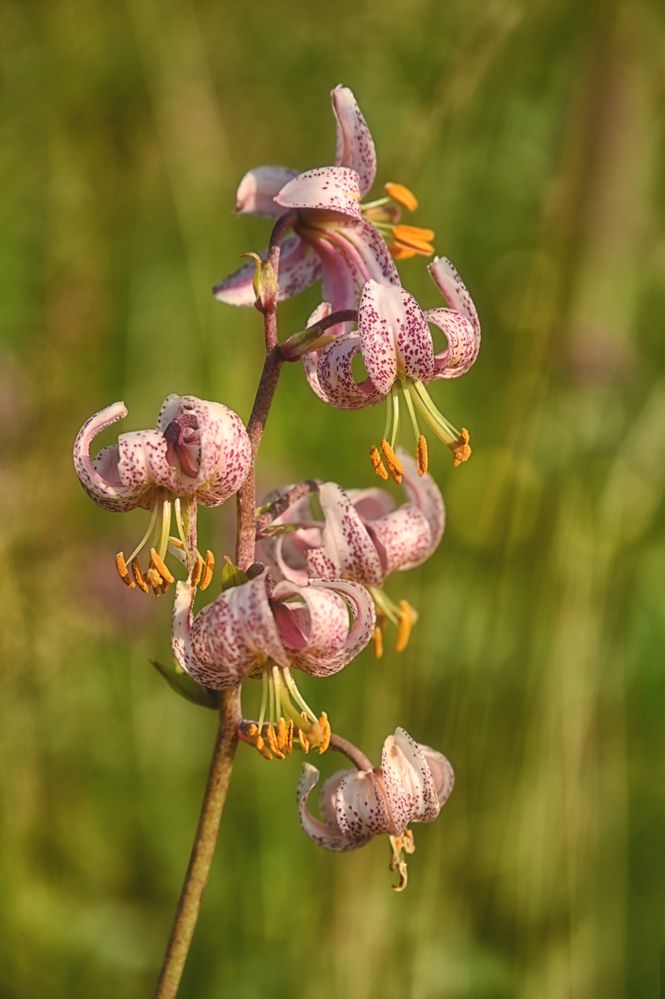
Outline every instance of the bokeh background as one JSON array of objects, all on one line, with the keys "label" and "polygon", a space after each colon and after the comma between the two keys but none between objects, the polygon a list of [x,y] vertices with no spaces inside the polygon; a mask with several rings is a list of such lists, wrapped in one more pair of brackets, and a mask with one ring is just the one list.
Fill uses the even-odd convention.
[{"label": "bokeh background", "polygon": [[[0,11],[0,363],[1,643],[0,994],[4,997],[143,997],[151,994],[191,844],[215,732],[215,715],[175,698],[147,661],[168,656],[169,603],[124,590],[113,572],[113,555],[140,535],[143,514],[112,517],[86,500],[70,467],[73,436],[90,413],[121,397],[130,409],[126,430],[150,426],[162,397],[173,391],[223,399],[247,418],[261,361],[261,319],[213,302],[209,287],[267,239],[266,223],[232,216],[236,181],[253,164],[282,163],[302,169],[331,162],[335,138],[327,91],[339,81],[354,87],[379,150],[379,179],[406,182],[422,200],[416,222],[436,229],[438,251],[453,257],[474,295],[485,330],[481,357],[468,377],[433,388],[434,397],[453,422],[470,427],[475,449],[471,463],[453,471],[448,453],[430,448],[449,512],[442,549],[423,569],[389,580],[388,591],[417,605],[422,615],[407,652],[375,661],[369,652],[328,683],[302,683],[306,696],[373,757],[397,723],[448,754],[456,768],[457,789],[436,824],[417,828],[409,891],[393,895],[385,840],[343,857],[319,851],[299,829],[294,796],[301,759],[270,765],[248,750],[239,753],[217,855],[181,994],[188,997],[491,999],[652,997],[658,995],[665,906],[663,764],[665,714],[662,499],[665,476],[663,101],[665,97],[665,24],[657,2],[339,0],[334,4],[171,0],[6,2]],[[294,365],[285,371],[260,458],[259,489],[318,475],[353,487],[371,483],[366,446],[382,431],[383,411],[327,411]],[[233,549],[233,504],[203,519],[204,540],[220,555]],[[402,265],[403,280],[428,308],[439,303],[421,261]],[[281,309],[281,331],[298,330],[317,297],[314,289]]]}]

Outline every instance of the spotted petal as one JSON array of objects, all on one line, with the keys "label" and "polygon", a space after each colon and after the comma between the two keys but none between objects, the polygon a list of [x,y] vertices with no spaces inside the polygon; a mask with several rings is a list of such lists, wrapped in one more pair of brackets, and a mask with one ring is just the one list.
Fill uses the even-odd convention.
[{"label": "spotted petal", "polygon": [[119,458],[118,445],[104,448],[93,462],[90,457],[90,447],[95,437],[104,430],[127,415],[127,410],[123,402],[117,402],[105,408],[88,419],[79,432],[75,441],[73,453],[75,469],[85,491],[96,503],[107,510],[117,512],[129,510],[141,505],[154,485],[148,467],[145,463],[135,478],[123,479],[118,468]]},{"label": "spotted petal", "polygon": [[422,311],[414,298],[400,287],[386,285],[373,281],[367,281],[360,301],[358,325],[363,360],[371,381],[380,392],[388,394],[400,371],[412,378],[427,381],[431,379],[434,372],[434,355],[431,337]]},{"label": "spotted petal", "polygon": [[375,547],[360,517],[347,493],[334,482],[324,482],[319,488],[319,498],[324,514],[325,522],[322,534],[322,545],[327,555],[339,569],[340,575],[367,585],[380,585],[384,576],[380,560]]},{"label": "spotted petal", "polygon": [[[278,301],[293,297],[317,281],[321,275],[321,263],[313,247],[307,242],[296,235],[289,235],[282,243],[278,281]],[[228,304],[241,307],[254,306],[256,298],[253,285],[255,270],[254,261],[244,265],[228,277],[219,282],[212,290],[215,298]],[[265,259],[265,251],[261,256]]]},{"label": "spotted petal", "polygon": [[395,834],[402,834],[410,822],[431,822],[439,813],[441,807],[433,775],[421,748],[403,728],[397,728],[394,734],[385,740],[382,755],[381,771],[383,775],[389,811],[394,824]]},{"label": "spotted petal", "polygon": [[464,316],[471,324],[480,339],[480,324],[476,308],[468,291],[458,272],[450,260],[446,258],[436,258],[428,267],[430,275],[452,308]]},{"label": "spotted petal", "polygon": [[374,771],[358,771],[349,773],[339,779],[334,795],[334,805],[338,826],[347,840],[358,847],[377,834],[394,832],[391,817],[388,811],[380,780]]},{"label": "spotted petal", "polygon": [[380,557],[383,572],[386,576],[393,571],[411,569],[425,562],[437,547],[443,534],[445,513],[442,496],[435,482],[429,475],[419,476],[414,459],[400,448],[397,454],[404,467],[404,488],[411,501],[400,506],[375,519],[364,516],[363,521]]},{"label": "spotted petal", "polygon": [[353,219],[361,220],[359,181],[358,174],[353,170],[346,167],[330,167],[316,168],[298,175],[287,183],[275,197],[276,203],[284,209],[299,209],[305,212],[312,210],[339,213]]},{"label": "spotted petal", "polygon": [[338,336],[319,352],[316,368],[316,382],[311,376],[311,367],[305,369],[310,385],[325,402],[342,409],[356,409],[371,405],[381,400],[383,395],[368,378],[358,383],[352,369],[353,358],[361,351],[360,337],[355,332]]},{"label": "spotted petal", "polygon": [[[320,774],[316,768],[305,762],[300,778],[297,791],[297,799],[301,823],[306,834],[314,843],[326,849],[338,852],[348,851],[362,845],[366,842],[368,837],[359,841],[348,839],[341,831],[330,815],[326,815],[327,822],[316,819],[310,812],[307,806],[310,793],[318,782]],[[334,775],[335,780],[340,775]]]},{"label": "spotted petal", "polygon": [[354,169],[358,173],[360,180],[360,193],[363,197],[373,185],[376,173],[376,152],[370,131],[352,92],[349,88],[339,85],[332,90],[331,95],[333,109],[337,122],[336,164]]},{"label": "spotted petal", "polygon": [[262,166],[248,171],[241,180],[236,196],[236,212],[240,214],[248,214],[268,218],[276,219],[283,213],[283,209],[273,200],[279,192],[293,177],[297,176],[297,171],[281,166]]},{"label": "spotted petal", "polygon": [[359,222],[347,220],[328,232],[328,237],[345,255],[358,276],[361,286],[370,279],[387,284],[400,285],[400,278],[395,264],[387,245],[380,232],[370,223],[364,219]]}]

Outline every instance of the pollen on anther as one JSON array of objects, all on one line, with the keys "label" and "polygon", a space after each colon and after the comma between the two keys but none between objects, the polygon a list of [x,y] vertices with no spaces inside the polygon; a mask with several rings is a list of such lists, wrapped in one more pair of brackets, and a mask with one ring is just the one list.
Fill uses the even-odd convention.
[{"label": "pollen on anther", "polygon": [[421,477],[428,471],[428,448],[427,441],[424,435],[421,434],[418,439],[416,451],[416,460],[418,473]]},{"label": "pollen on anther", "polygon": [[382,480],[387,481],[389,477],[388,472],[381,457],[379,450],[375,445],[372,445],[370,452],[370,460],[373,470]]},{"label": "pollen on anther", "polygon": [[122,552],[118,552],[115,557],[115,563],[118,574],[124,583],[131,589],[135,588],[135,583],[131,577]]},{"label": "pollen on anther", "polygon": [[399,183],[391,182],[387,182],[384,186],[387,195],[393,200],[409,211],[413,211],[417,210],[419,203],[417,198],[413,192],[407,187]]},{"label": "pollen on anther", "polygon": [[173,576],[161,557],[158,553],[155,548],[151,548],[150,553],[152,563],[164,581],[168,584],[171,584],[175,581]]},{"label": "pollen on anther", "polygon": [[197,587],[201,579],[204,565],[203,560],[200,555],[197,554],[197,560],[191,572],[191,582],[192,586]]},{"label": "pollen on anther", "polygon": [[322,712],[319,718],[319,722],[322,732],[322,736],[321,741],[318,747],[318,751],[320,755],[326,752],[329,747],[331,739],[331,727],[326,712]]},{"label": "pollen on anther", "polygon": [[210,584],[212,580],[214,571],[215,561],[213,553],[207,549],[205,557],[205,562],[202,574],[201,585],[201,590],[205,590]]},{"label": "pollen on anther", "polygon": [[407,601],[401,599],[400,604],[400,612],[396,642],[395,648],[397,652],[402,652],[407,647],[412,629],[416,621],[417,617],[416,613]]},{"label": "pollen on anther", "polygon": [[462,428],[458,440],[449,446],[453,456],[453,466],[457,467],[468,460],[472,454],[472,449],[470,445],[470,436],[467,428]]},{"label": "pollen on anther", "polygon": [[373,648],[374,654],[376,659],[382,658],[383,654],[383,633],[381,627],[377,625],[374,630],[373,637]]},{"label": "pollen on anther", "polygon": [[381,448],[385,462],[392,477],[397,484],[401,484],[404,471],[404,466],[398,458],[391,444],[384,438],[381,443]]}]

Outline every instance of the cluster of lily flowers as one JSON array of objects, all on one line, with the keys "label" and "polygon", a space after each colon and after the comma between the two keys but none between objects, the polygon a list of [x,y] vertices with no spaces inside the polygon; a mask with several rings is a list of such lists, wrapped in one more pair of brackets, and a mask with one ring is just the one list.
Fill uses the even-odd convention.
[{"label": "cluster of lily flowers", "polygon": [[[439,547],[446,521],[441,492],[428,471],[428,432],[446,444],[458,466],[471,455],[468,430],[457,430],[434,404],[425,385],[433,381],[458,377],[468,371],[478,355],[480,328],[475,307],[455,267],[445,258],[436,258],[427,269],[447,305],[424,310],[403,287],[394,261],[434,255],[433,230],[402,223],[400,214],[418,209],[417,197],[401,183],[385,183],[385,196],[362,202],[376,180],[376,155],[371,133],[350,89],[339,86],[331,94],[337,129],[336,165],[300,172],[281,167],[250,169],[238,187],[236,211],[276,220],[288,213],[292,232],[283,240],[273,300],[288,299],[321,279],[323,300],[304,327],[278,346],[283,359],[302,364],[308,384],[324,403],[347,410],[386,403],[387,415],[383,436],[370,442],[370,464],[380,478],[401,484],[406,495],[401,505],[383,488],[345,489],[333,482],[307,481],[271,492],[256,511],[257,563],[225,574],[219,595],[195,614],[195,597],[215,582],[213,553],[198,550],[197,506],[217,507],[236,494],[252,469],[251,441],[241,418],[224,404],[171,394],[163,403],[154,429],[125,433],[91,458],[93,438],[128,414],[121,401],[102,410],[83,424],[74,446],[74,466],[85,491],[100,506],[115,513],[142,507],[150,513],[146,532],[128,556],[118,551],[115,568],[127,588],[161,595],[175,583],[171,646],[176,665],[210,694],[259,679],[263,690],[257,719],[243,721],[238,734],[267,760],[287,758],[295,746],[323,754],[335,742],[326,712],[312,710],[299,691],[293,671],[324,678],[344,669],[370,642],[380,658],[387,628],[394,629],[394,648],[404,650],[418,615],[406,600],[393,600],[383,588],[389,575],[421,565]],[[305,763],[296,794],[303,827],[313,841],[336,852],[357,848],[377,834],[389,834],[398,890],[406,886],[406,855],[415,849],[409,824],[434,820],[453,788],[453,771],[446,757],[397,728],[384,742],[380,766],[374,767],[356,747],[350,757],[368,764],[334,773],[319,789],[319,819],[309,811],[308,799],[319,778],[319,770]],[[222,303],[250,307],[258,303],[265,253],[216,285],[214,294]],[[398,445],[405,421],[414,435],[411,452]],[[444,333],[445,349],[435,351],[430,325]],[[359,354],[365,372],[357,374]]]}]

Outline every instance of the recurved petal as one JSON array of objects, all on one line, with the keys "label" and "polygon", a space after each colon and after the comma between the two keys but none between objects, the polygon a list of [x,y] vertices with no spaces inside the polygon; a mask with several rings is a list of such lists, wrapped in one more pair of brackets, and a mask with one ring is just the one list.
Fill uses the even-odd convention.
[{"label": "recurved petal", "polygon": [[251,462],[251,443],[245,427],[239,416],[224,404],[205,402],[186,396],[187,401],[197,413],[201,434],[201,464],[197,484],[196,498],[205,506],[213,507],[222,503],[240,489],[248,474]]},{"label": "recurved petal", "polygon": [[360,220],[362,216],[360,206],[359,177],[355,170],[340,166],[312,169],[296,176],[281,189],[274,201],[284,209],[293,209],[323,211],[339,213],[353,219]]},{"label": "recurved petal", "polygon": [[[428,558],[440,543],[445,527],[445,507],[441,491],[432,476],[428,474],[422,476],[418,474],[416,463],[411,455],[402,448],[398,448],[397,454],[404,468],[402,485],[411,502],[415,506],[425,519],[429,527],[429,540],[428,549],[424,558]],[[421,562],[416,561],[414,557],[403,562],[402,569],[411,569]]]},{"label": "recurved petal", "polygon": [[480,325],[476,308],[468,291],[458,272],[450,260],[446,258],[435,258],[428,267],[430,275],[452,308],[467,318],[480,338]]},{"label": "recurved petal", "polygon": [[267,218],[278,218],[283,212],[274,199],[284,185],[297,175],[297,171],[281,166],[262,166],[248,171],[241,180],[236,196],[236,212],[240,214],[249,214]]},{"label": "recurved petal", "polygon": [[141,505],[142,501],[152,484],[147,469],[142,479],[127,483],[121,478],[118,467],[119,455],[117,445],[103,449],[94,461],[90,457],[90,447],[94,438],[104,430],[128,414],[123,402],[117,402],[90,417],[79,431],[74,444],[73,455],[75,470],[86,493],[99,505],[108,510],[116,512],[129,510]]},{"label": "recurved petal", "polygon": [[381,393],[387,394],[396,380],[398,371],[403,371],[412,378],[428,382],[434,373],[434,355],[431,337],[422,311],[414,298],[400,287],[382,284],[370,279],[365,285],[360,302],[358,325],[363,360],[371,381]]},{"label": "recurved petal", "polygon": [[478,355],[480,344],[480,333],[463,314],[450,309],[436,308],[426,311],[425,316],[426,321],[435,325],[444,333],[447,341],[447,349],[436,355],[434,379],[456,378],[467,372],[475,362]]},{"label": "recurved petal", "polygon": [[350,498],[340,486],[332,482],[325,482],[319,488],[319,497],[325,520],[322,532],[322,547],[330,559],[338,568],[340,575],[367,585],[379,585],[383,579],[382,566],[374,544]]},{"label": "recurved petal", "polygon": [[360,180],[360,193],[363,197],[372,186],[376,175],[376,152],[369,128],[350,88],[339,85],[331,91],[332,106],[337,122],[336,163],[341,166],[350,167],[358,173]]},{"label": "recurved petal", "polygon": [[352,581],[342,580],[310,580],[310,587],[316,587],[327,588],[344,597],[349,607],[351,624],[345,641],[337,656],[343,665],[347,664],[365,648],[373,635],[376,623],[376,612],[373,600],[368,590],[360,584]]},{"label": "recurved petal", "polygon": [[121,434],[118,439],[118,472],[121,480],[127,488],[137,490],[141,488],[145,489],[146,484],[161,486],[178,495],[179,477],[178,470],[167,461],[167,442],[163,434],[156,430],[144,430]]},{"label": "recurved petal", "polygon": [[419,509],[412,503],[405,503],[385,516],[374,521],[367,525],[367,530],[380,557],[384,577],[395,571],[414,567],[423,563],[431,554],[434,549],[430,528],[426,519]]},{"label": "recurved petal", "polygon": [[329,810],[324,817],[329,821],[323,822],[315,818],[310,812],[307,806],[310,793],[318,782],[320,774],[316,768],[305,762],[300,778],[297,791],[297,799],[301,823],[306,834],[316,844],[327,849],[339,852],[350,850],[363,844],[344,836],[337,825],[330,821],[331,815]]},{"label": "recurved petal", "polygon": [[454,787],[454,772],[452,766],[449,761],[444,755],[433,749],[422,744],[420,748],[432,774],[439,804],[442,808]]},{"label": "recurved petal", "polygon": [[393,821],[394,833],[398,835],[404,832],[410,822],[430,822],[439,814],[440,804],[432,772],[421,748],[403,728],[397,728],[394,734],[385,740],[382,755],[381,771],[383,776],[389,812]]},{"label": "recurved petal", "polygon": [[344,599],[332,589],[314,585],[297,587],[287,582],[277,584],[273,593],[274,613],[281,639],[293,666],[316,676],[333,675],[346,665],[351,657],[346,648],[350,627],[349,609]]},{"label": "recurved petal", "polygon": [[[386,490],[374,487],[364,489],[347,489],[346,492],[363,522],[370,522],[391,512],[396,506],[395,500]],[[398,454],[402,456],[402,450],[398,448]]]},{"label": "recurved petal", "polygon": [[214,614],[215,626],[221,631],[220,642],[226,641],[232,657],[223,660],[213,655],[206,641],[210,614],[206,615],[207,608],[193,621],[192,608],[196,590],[189,582],[177,582],[173,613],[171,645],[174,657],[184,671],[200,683],[212,689],[221,689],[237,686],[245,677],[248,669],[239,669],[238,647],[233,640],[235,636],[226,634],[227,630],[234,631],[228,615]]},{"label": "recurved petal", "polygon": [[[278,301],[293,297],[314,283],[321,275],[321,263],[313,247],[296,235],[292,235],[283,240],[281,251],[278,284]],[[219,282],[213,289],[214,297],[227,304],[243,307],[254,306],[256,298],[253,285],[256,267],[254,261],[244,265],[228,277]],[[261,256],[265,260],[265,251]]]},{"label": "recurved petal", "polygon": [[342,409],[356,409],[371,405],[381,400],[383,395],[368,378],[359,383],[354,376],[352,366],[353,360],[362,347],[357,333],[341,334],[318,353],[318,362],[316,368],[316,383],[312,380],[310,367],[305,369],[311,386],[324,401]]},{"label": "recurved petal", "polygon": [[396,831],[387,807],[380,780],[375,771],[356,771],[340,778],[334,793],[334,807],[338,825],[346,840],[357,846],[362,845],[375,835],[388,832],[393,835]]}]

